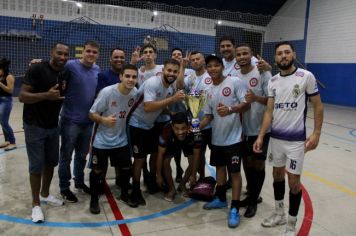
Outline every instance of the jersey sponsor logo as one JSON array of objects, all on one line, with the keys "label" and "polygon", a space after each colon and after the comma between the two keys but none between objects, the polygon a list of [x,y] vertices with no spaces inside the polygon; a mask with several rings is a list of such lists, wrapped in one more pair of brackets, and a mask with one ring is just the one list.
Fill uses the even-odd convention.
[{"label": "jersey sponsor logo", "polygon": [[128,106],[131,107],[134,103],[134,99],[132,97],[128,102]]},{"label": "jersey sponsor logo", "polygon": [[231,89],[229,87],[225,87],[224,89],[223,87],[222,94],[222,95],[227,97],[228,96],[231,94]]},{"label": "jersey sponsor logo", "polygon": [[256,87],[258,85],[258,81],[257,78],[251,78],[249,82],[250,86],[252,87]]},{"label": "jersey sponsor logo", "polygon": [[301,92],[298,84],[295,84],[293,89],[292,92],[293,97],[297,98],[300,94]]},{"label": "jersey sponsor logo", "polygon": [[238,64],[236,62],[234,65],[234,69],[239,70],[240,68]]},{"label": "jersey sponsor logo", "polygon": [[98,157],[95,155],[93,155],[92,158],[92,164],[96,164],[94,165],[98,164]]},{"label": "jersey sponsor logo", "polygon": [[295,74],[295,75],[300,77],[304,77],[304,72],[300,71],[297,71]]},{"label": "jersey sponsor logo", "polygon": [[287,102],[283,103],[275,103],[275,107],[273,108],[278,109],[289,110],[293,110],[297,108],[298,104],[297,102]]},{"label": "jersey sponsor logo", "polygon": [[231,160],[231,164],[238,164],[240,162],[240,158],[237,156],[233,156]]},{"label": "jersey sponsor logo", "polygon": [[206,83],[204,84],[211,84],[212,83],[212,79],[210,77],[206,77],[208,78],[205,78],[204,82]]},{"label": "jersey sponsor logo", "polygon": [[116,101],[112,101],[111,103],[111,107],[117,107],[117,102]]}]

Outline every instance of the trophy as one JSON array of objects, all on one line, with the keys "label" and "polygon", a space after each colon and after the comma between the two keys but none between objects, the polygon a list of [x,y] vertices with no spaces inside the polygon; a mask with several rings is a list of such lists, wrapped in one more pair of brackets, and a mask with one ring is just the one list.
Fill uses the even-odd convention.
[{"label": "trophy", "polygon": [[200,132],[199,127],[200,121],[198,117],[199,112],[204,108],[207,101],[207,95],[206,91],[202,90],[190,90],[192,91],[185,96],[186,100],[186,103],[190,110],[192,114],[192,118],[191,122],[192,130],[193,133],[197,133]]}]

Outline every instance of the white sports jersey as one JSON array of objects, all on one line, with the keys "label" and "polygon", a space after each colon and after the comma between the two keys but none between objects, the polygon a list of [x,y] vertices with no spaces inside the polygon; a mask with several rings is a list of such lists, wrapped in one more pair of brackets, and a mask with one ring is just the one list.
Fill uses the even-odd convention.
[{"label": "white sports jersey", "polygon": [[128,144],[126,132],[126,118],[134,103],[135,97],[137,90],[136,88],[133,88],[128,95],[122,94],[117,88],[119,84],[115,84],[104,88],[101,90],[96,99],[90,110],[90,113],[98,113],[105,117],[108,116],[115,115],[117,120],[114,127],[109,127],[99,124],[94,138],[93,146],[100,149],[110,149],[115,148],[122,147]]},{"label": "white sports jersey", "polygon": [[274,76],[270,81],[268,85],[268,97],[274,97],[274,107],[272,124],[271,137],[289,141],[305,141],[306,137],[306,131],[305,122],[307,110],[307,100],[308,96],[313,96],[319,94],[316,79],[312,73],[303,69],[297,68],[292,74],[285,76],[281,76],[280,73]]},{"label": "white sports jersey", "polygon": [[208,103],[205,109],[205,114],[213,115],[213,120],[211,121],[212,131],[212,144],[218,146],[226,146],[234,144],[241,142],[242,130],[239,113],[233,113],[226,116],[222,118],[217,112],[217,107],[221,104],[228,106],[235,105],[239,103],[245,102],[245,96],[247,88],[244,82],[237,77],[227,77],[218,85],[211,85],[208,92]]},{"label": "white sports jersey", "polygon": [[[223,58],[224,69],[223,74],[225,77],[228,76],[237,76],[238,78],[238,72],[240,69],[239,65],[237,63],[236,58],[229,62],[224,59],[226,58]],[[253,65],[257,65],[258,61],[258,59],[257,58],[253,56],[251,59],[251,64]]]},{"label": "white sports jersey", "polygon": [[140,87],[143,83],[145,81],[151,77],[154,76],[160,76],[162,73],[163,65],[156,65],[153,69],[149,70],[145,70],[143,73],[140,69],[138,72],[138,87]]},{"label": "white sports jersey", "polygon": [[[246,74],[242,74],[240,69],[237,74],[239,78],[243,80],[252,91],[255,95],[260,96],[267,97],[268,93],[267,89],[268,85],[268,81],[273,77],[269,71],[260,73],[257,67],[254,66],[253,70]],[[243,127],[244,135],[249,136],[255,136],[259,133],[263,117],[264,111],[266,106],[262,104],[257,102],[253,102],[250,109],[243,113]]]},{"label": "white sports jersey", "polygon": [[144,102],[159,101],[173,95],[173,91],[175,91],[174,84],[170,85],[167,89],[164,85],[161,76],[153,76],[142,84],[139,89],[137,93],[137,107],[133,113],[129,121],[129,124],[135,127],[143,129],[148,130],[152,128],[155,121],[162,111],[163,109],[158,110],[153,112],[144,112]]}]

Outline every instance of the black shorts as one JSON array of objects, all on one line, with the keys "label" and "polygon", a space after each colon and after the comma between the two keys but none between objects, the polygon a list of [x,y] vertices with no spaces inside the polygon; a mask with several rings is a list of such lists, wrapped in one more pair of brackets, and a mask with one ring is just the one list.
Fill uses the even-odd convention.
[{"label": "black shorts", "polygon": [[206,149],[206,146],[208,146],[211,150],[212,146],[211,141],[212,133],[212,129],[211,128],[207,129],[201,130],[202,136],[202,148]]},{"label": "black shorts", "polygon": [[255,153],[253,150],[253,145],[256,140],[258,136],[246,136],[245,135],[244,140],[242,143],[242,156],[245,157],[252,157],[258,160],[266,160],[267,153],[270,136],[270,133],[267,133],[264,137],[262,149],[262,153]]},{"label": "black shorts", "polygon": [[162,133],[163,129],[167,123],[171,122],[169,121],[165,121],[167,122],[155,122],[154,125],[152,135],[154,136],[151,136],[153,148],[153,152],[157,152],[158,151],[159,139],[159,138]]},{"label": "black shorts", "polygon": [[240,172],[241,162],[241,143],[238,143],[227,146],[218,146],[212,145],[210,160],[210,165],[218,167],[222,166],[226,166],[229,172],[232,173],[238,173]]},{"label": "black shorts", "polygon": [[157,149],[157,145],[154,138],[154,132],[153,128],[149,130],[147,130],[139,128],[133,126],[129,126],[129,134],[130,146],[134,158],[146,158],[147,155],[150,154],[154,153]]},{"label": "black shorts", "polygon": [[183,153],[185,157],[192,156],[193,154],[193,147],[191,146],[186,146],[182,147],[180,146],[176,146],[170,145],[166,150],[165,157],[166,157],[170,158],[174,156],[182,154],[181,153],[182,150],[183,152]]},{"label": "black shorts", "polygon": [[130,168],[132,164],[131,159],[131,154],[130,150],[129,145],[126,145],[126,146],[118,148],[108,149],[100,149],[93,147],[92,148],[90,163],[91,168],[99,169],[103,171],[107,168],[108,164],[108,160],[110,157],[110,162],[111,166],[113,166],[123,168]]}]

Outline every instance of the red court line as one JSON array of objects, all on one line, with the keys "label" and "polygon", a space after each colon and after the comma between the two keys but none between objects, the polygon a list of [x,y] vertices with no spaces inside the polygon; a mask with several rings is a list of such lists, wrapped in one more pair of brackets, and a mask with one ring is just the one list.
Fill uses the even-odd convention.
[{"label": "red court line", "polygon": [[[106,181],[105,182],[105,194],[107,198],[111,208],[116,220],[123,220],[124,218],[118,206],[114,197],[113,196],[109,186],[108,185]],[[127,225],[125,224],[120,224],[118,226],[123,236],[131,236],[131,234]]]},{"label": "red court line", "polygon": [[309,235],[310,230],[312,225],[313,219],[313,208],[311,199],[307,191],[303,185],[301,185],[302,192],[302,196],[304,203],[305,208],[304,211],[304,216],[303,221],[298,233],[297,232],[297,236],[305,236]]}]

